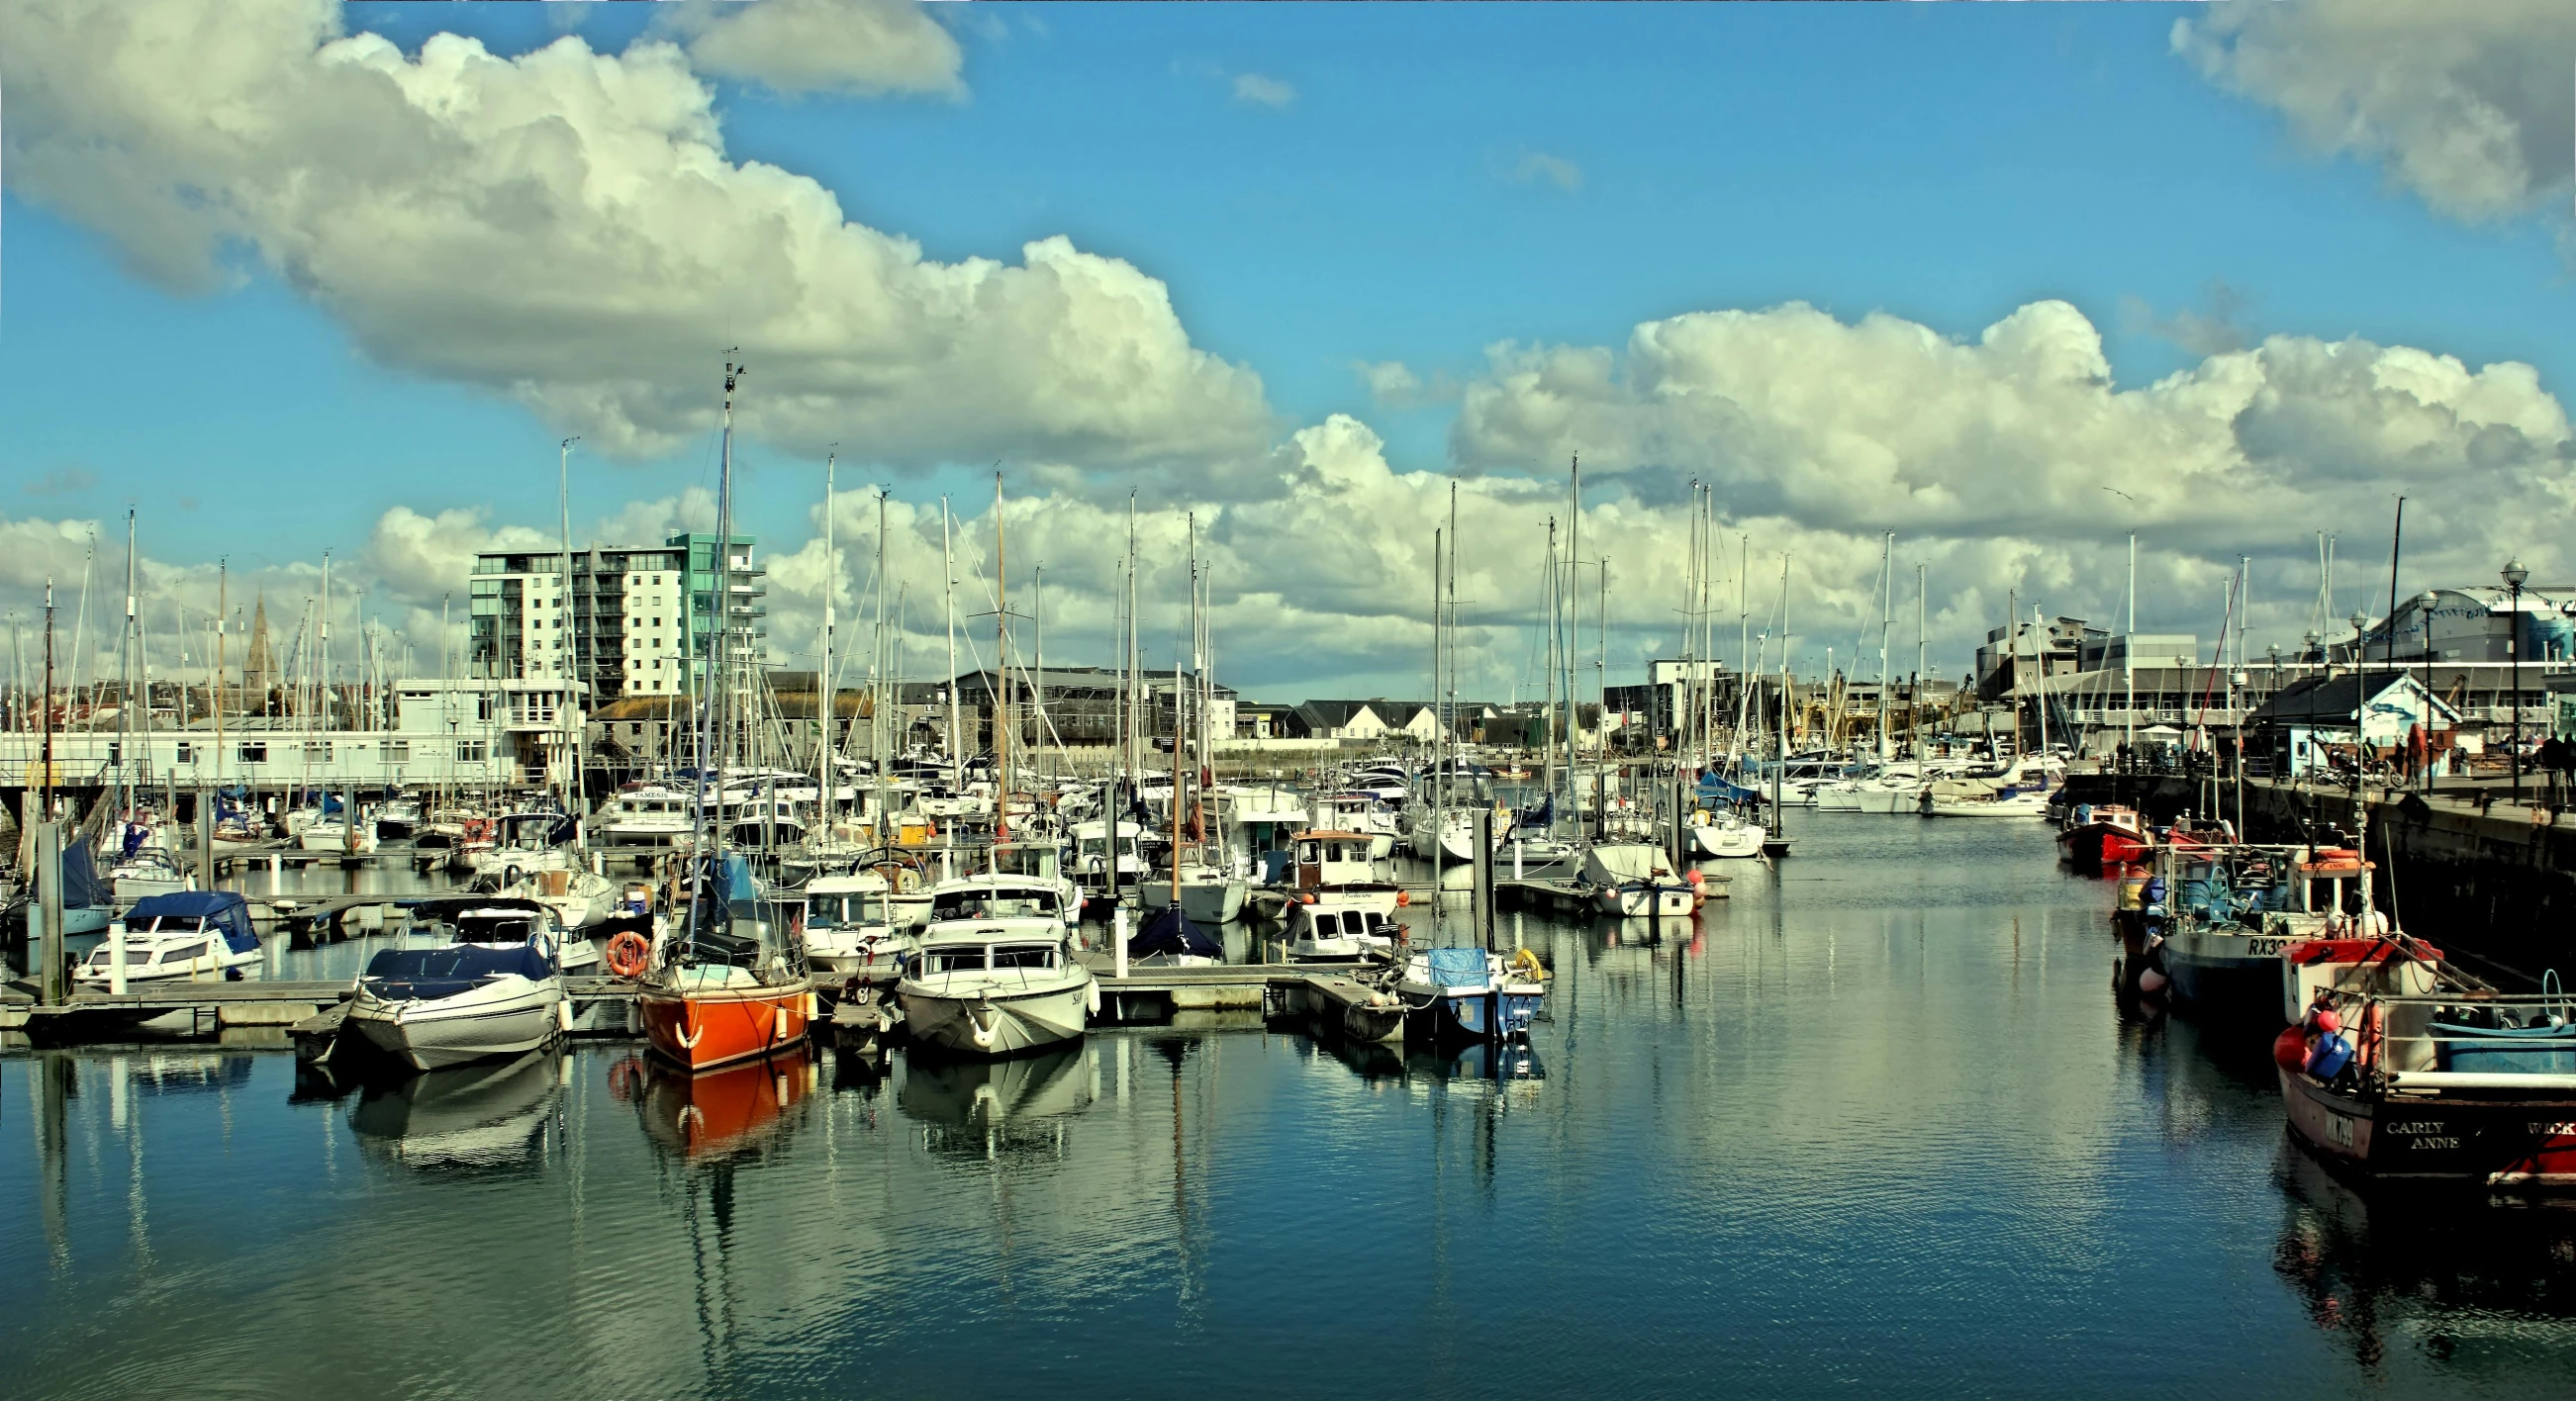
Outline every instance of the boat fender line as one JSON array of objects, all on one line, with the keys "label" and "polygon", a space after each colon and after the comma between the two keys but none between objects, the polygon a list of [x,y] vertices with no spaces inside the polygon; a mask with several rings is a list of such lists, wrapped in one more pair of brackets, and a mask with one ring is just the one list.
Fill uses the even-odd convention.
[{"label": "boat fender line", "polygon": [[568,1034],[572,1030],[574,1017],[570,998],[563,998],[556,1003],[556,1020],[560,1029]]},{"label": "boat fender line", "polygon": [[994,1035],[993,1029],[977,1018],[973,1008],[961,1005],[960,1011],[970,1028],[971,1038],[978,1049],[990,1049],[993,1043]]},{"label": "boat fender line", "polygon": [[[703,1037],[705,1028],[702,1024],[695,1033],[675,1032],[675,1039],[681,1048],[691,1050],[696,1046]],[[688,1014],[684,1002],[680,1017],[680,1025],[683,1029],[687,1026]]]},{"label": "boat fender line", "polygon": [[789,1028],[790,1011],[786,1005],[782,1004],[774,1007],[774,1021],[772,1041],[782,1043],[790,1039]]},{"label": "boat fender line", "polygon": [[1101,1009],[1101,996],[1098,983],[1096,979],[1087,984],[1087,1008],[1090,1015],[1097,1016]]}]

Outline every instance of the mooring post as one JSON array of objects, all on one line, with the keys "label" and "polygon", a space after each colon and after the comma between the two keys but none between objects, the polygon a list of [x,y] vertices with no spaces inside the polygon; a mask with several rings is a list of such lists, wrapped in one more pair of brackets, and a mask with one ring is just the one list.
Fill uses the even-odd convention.
[{"label": "mooring post", "polygon": [[38,993],[43,1006],[59,1006],[65,1001],[63,931],[64,913],[62,824],[51,819],[34,825],[35,880],[37,887],[37,952],[41,962]]},{"label": "mooring post", "polygon": [[1112,925],[1112,936],[1114,944],[1114,975],[1123,981],[1128,975],[1128,935],[1129,925],[1127,909],[1123,903],[1114,905]]},{"label": "mooring post", "polygon": [[1480,944],[1490,952],[1494,949],[1495,922],[1493,916],[1493,831],[1494,811],[1489,807],[1481,807],[1475,812],[1473,829],[1474,859],[1472,869],[1471,916]]}]

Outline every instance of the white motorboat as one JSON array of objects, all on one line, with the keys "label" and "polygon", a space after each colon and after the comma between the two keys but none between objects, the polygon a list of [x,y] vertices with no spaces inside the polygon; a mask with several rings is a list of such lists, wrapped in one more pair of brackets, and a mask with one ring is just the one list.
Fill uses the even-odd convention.
[{"label": "white motorboat", "polygon": [[1087,889],[1106,893],[1131,887],[1141,879],[1146,866],[1140,853],[1141,825],[1131,821],[1116,822],[1113,853],[1110,826],[1104,819],[1076,823],[1071,830],[1074,842],[1075,879]]},{"label": "white motorboat", "polygon": [[[1056,881],[988,872],[937,883],[930,890],[924,927],[959,921],[989,921],[1044,917],[1066,926],[1063,895]],[[904,913],[905,903],[899,896],[892,907],[897,915]]]},{"label": "white motorboat", "polygon": [[235,980],[255,972],[261,961],[261,947],[243,896],[229,891],[182,891],[145,897],[120,919],[109,922],[105,939],[73,970],[75,984],[86,991],[105,991],[114,986],[118,949],[122,948],[125,983]]},{"label": "white motorboat", "polygon": [[574,935],[606,918],[621,893],[613,882],[575,861],[517,872],[517,879],[502,883],[496,893],[506,898],[532,900],[547,906],[566,935]]},{"label": "white motorboat", "polygon": [[1315,804],[1318,822],[1337,830],[1366,833],[1371,839],[1369,857],[1382,860],[1392,856],[1400,833],[1398,810],[1374,792],[1351,791],[1318,798]]},{"label": "white motorboat", "polygon": [[[1439,811],[1436,820],[1431,810],[1425,809],[1418,815],[1409,836],[1409,846],[1416,856],[1424,860],[1434,860],[1435,843],[1443,864],[1472,864],[1475,858],[1474,842],[1475,820],[1482,807],[1453,808]],[[1499,850],[1509,830],[1509,818],[1497,813],[1492,832],[1493,845]]]},{"label": "white motorboat", "polygon": [[152,896],[195,890],[194,879],[170,852],[159,846],[144,846],[112,865],[108,873],[115,901],[127,904]]},{"label": "white motorboat", "polygon": [[885,873],[871,869],[846,875],[817,877],[805,886],[806,911],[804,935],[808,965],[819,970],[841,973],[900,972],[920,949],[919,941],[910,923],[896,923],[889,899],[891,888]]},{"label": "white motorboat", "polygon": [[998,842],[986,850],[988,870],[1003,877],[1051,885],[1057,892],[1059,915],[1068,926],[1078,926],[1086,897],[1074,878],[1063,870],[1063,846],[1054,840],[1016,840]]},{"label": "white motorboat", "polygon": [[2038,790],[2004,790],[1982,796],[1968,794],[1946,796],[1939,790],[1956,785],[1936,785],[1920,798],[1920,809],[1925,815],[1935,817],[2012,818],[2044,818],[2047,814],[2047,794]]},{"label": "white motorboat", "polygon": [[303,827],[297,837],[301,850],[359,855],[374,853],[378,849],[379,839],[373,821],[362,817],[353,824],[343,816],[333,815],[315,819]]},{"label": "white motorboat", "polygon": [[940,1051],[973,1056],[1009,1055],[1080,1038],[1099,1003],[1099,989],[1090,972],[1074,959],[1066,932],[1052,914],[992,920],[976,919],[935,922],[921,936],[920,968],[896,986],[909,1033],[917,1043]]},{"label": "white motorboat", "polygon": [[375,954],[359,978],[344,1021],[379,1048],[421,1070],[433,1070],[493,1056],[517,1055],[545,1044],[562,1031],[568,1012],[557,954],[563,937],[549,908],[533,900],[495,899],[464,902],[454,909],[454,941],[433,947],[388,948]]}]

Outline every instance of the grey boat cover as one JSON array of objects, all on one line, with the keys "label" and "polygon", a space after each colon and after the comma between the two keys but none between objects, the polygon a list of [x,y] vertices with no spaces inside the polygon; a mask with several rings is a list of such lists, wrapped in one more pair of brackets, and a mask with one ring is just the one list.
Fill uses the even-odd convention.
[{"label": "grey boat cover", "polygon": [[1586,851],[1582,872],[1584,880],[1593,885],[1615,885],[1636,881],[1670,878],[1674,872],[1662,848],[1640,843],[1594,846]]}]

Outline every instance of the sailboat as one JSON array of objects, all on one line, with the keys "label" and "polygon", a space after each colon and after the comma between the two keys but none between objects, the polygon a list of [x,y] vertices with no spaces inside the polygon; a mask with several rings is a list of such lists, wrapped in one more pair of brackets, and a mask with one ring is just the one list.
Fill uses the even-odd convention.
[{"label": "sailboat", "polygon": [[[637,990],[637,1011],[652,1051],[691,1072],[729,1064],[804,1042],[816,1003],[801,944],[790,929],[788,906],[769,898],[741,856],[727,852],[723,818],[708,813],[706,790],[701,786],[692,863],[684,937],[670,942],[659,965],[648,970]],[[742,369],[729,361],[725,372],[716,592],[726,608],[717,625],[711,681],[697,728],[701,772],[732,757],[736,734],[736,667],[732,591],[733,529],[731,485],[732,400]]]}]

